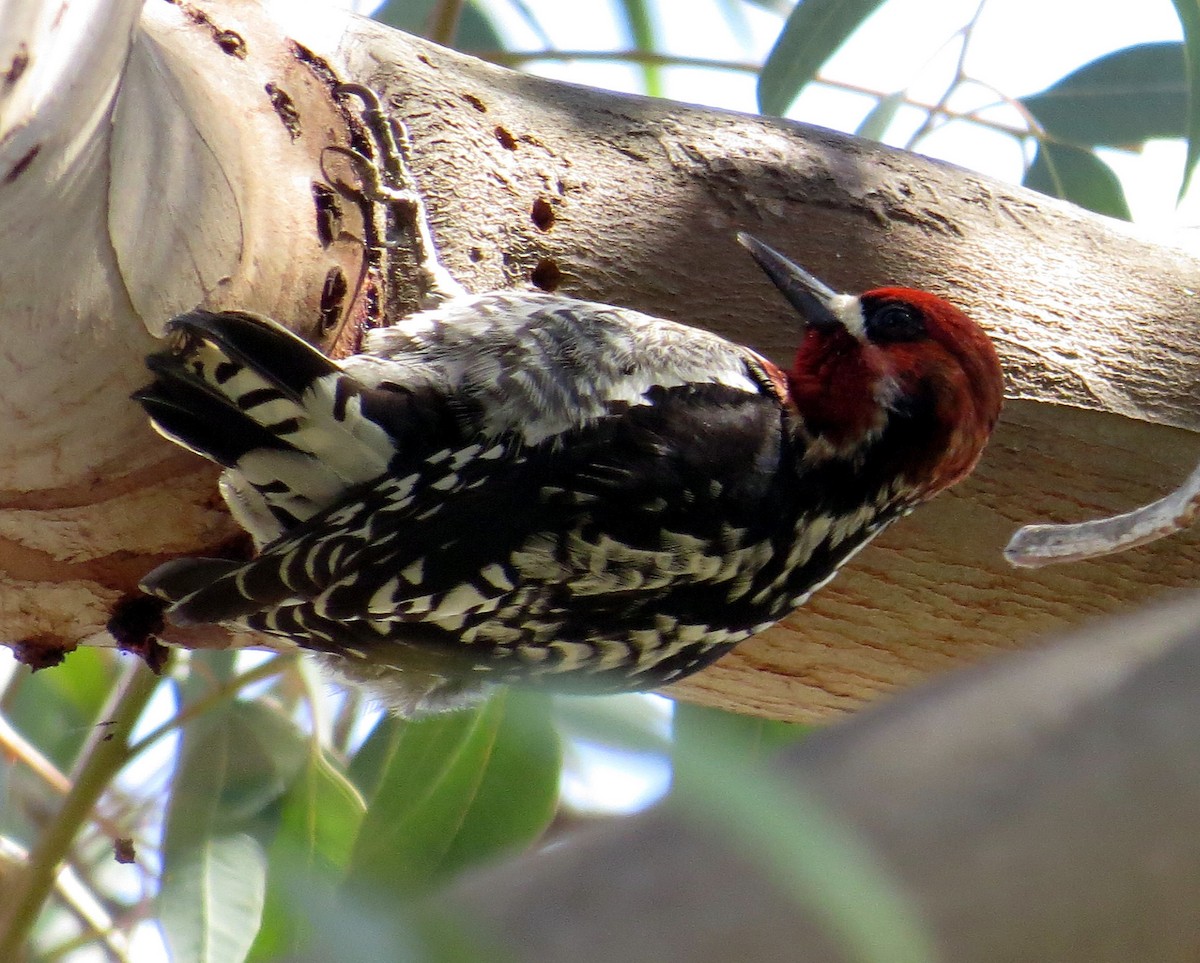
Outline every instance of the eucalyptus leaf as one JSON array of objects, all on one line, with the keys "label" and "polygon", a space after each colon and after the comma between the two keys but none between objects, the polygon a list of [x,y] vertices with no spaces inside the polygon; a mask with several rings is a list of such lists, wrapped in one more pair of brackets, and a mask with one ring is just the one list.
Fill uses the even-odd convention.
[{"label": "eucalyptus leaf", "polygon": [[1188,84],[1183,43],[1154,43],[1130,47],[1108,54],[1074,71],[1042,92],[1021,99],[1050,138],[1086,147],[1101,145],[1117,147],[1136,145],[1154,137],[1186,137],[1188,120]]},{"label": "eucalyptus leaf", "polygon": [[822,66],[881,4],[884,0],[801,0],[792,11],[765,62],[759,78],[758,97],[760,111],[765,114],[782,115],[788,110],[805,85],[814,79]]},{"label": "eucalyptus leaf", "polygon": [[[453,44],[457,49],[472,50],[496,50],[505,47],[495,28],[479,6],[473,3],[466,3],[460,15]],[[373,18],[377,21],[412,34],[423,36],[428,28],[430,15],[436,6],[445,0],[390,0],[376,11]]]},{"label": "eucalyptus leaf", "polygon": [[388,713],[383,713],[378,719],[349,764],[347,775],[368,803],[375,797],[407,724],[402,720]]},{"label": "eucalyptus leaf", "polygon": [[880,99],[868,113],[855,132],[856,136],[878,141],[882,141],[898,111],[905,101],[905,91],[898,91]]},{"label": "eucalyptus leaf", "polygon": [[95,719],[106,700],[109,692],[116,679],[119,662],[136,657],[128,654],[116,655],[112,652],[81,645],[68,654],[64,662],[53,671],[39,674],[38,679],[44,678],[48,684],[59,691],[84,719]]},{"label": "eucalyptus leaf", "polygon": [[285,841],[290,849],[310,861],[319,859],[333,866],[342,867],[348,862],[365,812],[364,799],[333,759],[323,751],[311,755],[306,766],[285,797],[277,839]]},{"label": "eucalyptus leaf", "polygon": [[1187,135],[1188,145],[1185,169],[1179,193],[1180,198],[1185,193],[1200,157],[1200,4],[1195,0],[1173,0],[1184,34],[1186,72],[1188,84]]},{"label": "eucalyptus leaf", "polygon": [[308,762],[283,799],[278,830],[269,848],[269,872],[262,923],[248,959],[254,963],[293,958],[300,948],[311,943],[313,934],[311,918],[298,894],[332,893],[351,854],[365,808],[363,798],[332,758],[322,750],[309,755]]},{"label": "eucalyptus leaf", "polygon": [[551,822],[557,809],[561,763],[561,745],[550,711],[550,698],[543,694],[511,690],[507,696],[504,717],[476,794],[444,856],[439,873],[449,874],[525,847],[539,838]]},{"label": "eucalyptus leaf", "polygon": [[389,891],[418,892],[442,880],[449,872],[508,849],[526,845],[539,835],[553,815],[559,767],[558,747],[549,720],[548,702],[533,696],[504,691],[479,708],[400,723],[382,732],[393,734],[388,753],[373,749],[376,758],[386,757],[351,858],[347,882],[365,892],[386,887]]},{"label": "eucalyptus leaf", "polygon": [[681,780],[686,784],[695,760],[704,757],[710,744],[715,743],[729,749],[748,761],[764,761],[772,753],[803,738],[808,732],[810,727],[731,712],[714,708],[678,703],[673,716],[673,756],[677,783]]},{"label": "eucalyptus leaf", "polygon": [[1121,184],[1113,170],[1091,151],[1067,145],[1043,142],[1039,147],[1034,161],[1026,171],[1023,182],[1025,186],[1051,196],[1061,198],[1098,213],[1126,220],[1130,220],[1130,214]]},{"label": "eucalyptus leaf", "polygon": [[235,833],[228,835],[215,835],[199,842],[165,868],[157,904],[162,929],[174,963],[238,963],[245,959],[259,926],[265,889],[266,861],[262,850],[256,840],[246,834]]},{"label": "eucalyptus leaf", "polygon": [[69,654],[60,666],[22,678],[7,691],[4,710],[8,722],[62,770],[70,769],[89,734],[113,684],[116,663],[109,654],[81,646]]},{"label": "eucalyptus leaf", "polygon": [[[753,42],[753,33],[746,15],[746,4],[741,0],[716,0],[730,37],[734,40],[744,49],[750,49]],[[786,4],[780,12],[784,15],[790,8],[790,4]]]},{"label": "eucalyptus leaf", "polygon": [[796,903],[820,912],[846,948],[846,958],[866,963],[929,963],[936,958],[931,936],[902,885],[850,825],[844,823],[819,795],[792,779],[783,779],[770,759],[770,743],[793,738],[802,727],[784,730],[773,724],[728,713],[678,705],[676,765],[679,778],[672,799],[677,810],[758,863]]},{"label": "eucalyptus leaf", "polygon": [[305,743],[289,720],[261,703],[233,701],[221,705],[195,720],[185,731],[168,806],[163,842],[163,872],[157,907],[175,963],[238,963],[246,957],[259,927],[266,890],[266,856],[256,836],[265,837],[277,812],[274,805],[290,786],[305,758]]},{"label": "eucalyptus leaf", "polygon": [[783,16],[787,15],[793,7],[793,0],[745,0],[746,3]]},{"label": "eucalyptus leaf", "polygon": [[[626,29],[638,52],[653,53],[657,50],[657,34],[652,11],[646,0],[619,0],[617,8],[624,20]],[[641,65],[645,91],[649,96],[663,97],[662,71],[660,67],[653,63],[645,63]]]}]

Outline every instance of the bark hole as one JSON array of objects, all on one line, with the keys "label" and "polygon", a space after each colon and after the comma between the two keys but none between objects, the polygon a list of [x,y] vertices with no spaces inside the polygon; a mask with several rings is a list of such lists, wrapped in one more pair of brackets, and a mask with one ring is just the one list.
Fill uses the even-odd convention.
[{"label": "bark hole", "polygon": [[540,197],[534,200],[531,210],[531,218],[534,224],[539,230],[544,232],[548,231],[554,226],[555,216],[551,203]]},{"label": "bark hole", "polygon": [[247,50],[245,42],[241,35],[231,30],[221,30],[214,35],[214,41],[221,50],[228,55],[243,59],[247,56]]},{"label": "bark hole", "polygon": [[510,151],[515,151],[518,145],[516,140],[510,132],[502,126],[495,127],[495,135],[501,146]]},{"label": "bark hole", "polygon": [[315,181],[312,185],[312,193],[315,210],[318,239],[323,247],[328,247],[339,232],[339,226],[341,218],[341,209],[335,191],[327,185]]},{"label": "bark hole", "polygon": [[323,287],[320,304],[320,334],[326,334],[334,328],[340,320],[342,309],[348,289],[347,281],[344,273],[340,267],[333,267],[327,273]]},{"label": "bark hole", "polygon": [[552,292],[558,288],[562,280],[562,274],[556,262],[551,258],[541,258],[532,270],[530,278],[533,285],[543,291]]}]

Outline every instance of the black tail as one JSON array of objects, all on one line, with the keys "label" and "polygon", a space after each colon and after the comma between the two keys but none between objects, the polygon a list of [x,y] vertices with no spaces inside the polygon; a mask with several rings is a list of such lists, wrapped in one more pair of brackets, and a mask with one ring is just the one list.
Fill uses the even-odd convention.
[{"label": "black tail", "polygon": [[377,421],[364,414],[364,396],[381,392],[361,387],[334,362],[273,321],[243,312],[211,312],[198,310],[174,318],[168,329],[183,335],[179,348],[149,356],[147,363],[157,380],[133,396],[146,410],[157,430],[173,441],[226,467],[222,490],[239,522],[263,545],[337,500],[346,489],[384,473],[395,450],[393,439]]},{"label": "black tail", "polygon": [[241,312],[216,313],[198,310],[173,318],[167,330],[184,334],[180,348],[148,356],[147,365],[157,380],[132,396],[143,405],[158,430],[173,440],[226,467],[234,467],[245,453],[260,448],[298,451],[286,438],[288,419],[263,419],[254,409],[268,403],[286,401],[303,409],[303,393],[322,377],[338,377],[342,369],[300,339],[270,320]]}]

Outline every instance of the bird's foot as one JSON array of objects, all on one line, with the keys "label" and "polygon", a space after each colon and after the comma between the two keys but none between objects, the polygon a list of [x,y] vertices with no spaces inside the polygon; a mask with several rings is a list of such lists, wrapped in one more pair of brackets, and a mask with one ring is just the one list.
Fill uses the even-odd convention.
[{"label": "bird's foot", "polygon": [[348,158],[359,180],[357,186],[335,181],[338,190],[368,204],[376,216],[367,218],[367,247],[387,249],[409,244],[421,278],[421,307],[431,307],[467,293],[440,261],[429,225],[428,211],[405,159],[413,152],[407,129],[400,119],[385,112],[377,94],[369,87],[354,82],[337,85],[335,92],[340,98],[356,97],[363,102],[361,118],[374,158],[359,150],[332,144],[327,150]]}]

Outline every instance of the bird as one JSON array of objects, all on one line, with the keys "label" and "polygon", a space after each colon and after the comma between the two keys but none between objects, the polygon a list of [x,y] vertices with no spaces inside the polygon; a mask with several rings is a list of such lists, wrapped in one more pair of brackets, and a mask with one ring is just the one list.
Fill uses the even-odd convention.
[{"label": "bird", "polygon": [[858,295],[838,293],[767,244],[743,232],[737,238],[797,313],[798,346],[790,369],[708,331],[621,307],[538,291],[509,290],[459,296],[364,335],[361,353],[335,362],[275,321],[247,312],[196,309],[171,320],[172,346],[147,357],[154,382],[135,394],[159,434],[224,467],[219,488],[235,519],[253,537],[258,553],[251,559],[181,558],[163,564],[142,579],[142,590],[164,602],[167,621],[179,625],[216,624],[297,645],[404,717],[420,716],[476,704],[500,684],[599,694],[657,689],[697,671],[798,608],[885,527],[972,472],[999,416],[1003,394],[1002,367],[987,333],[955,306],[932,293],[886,286]]}]

